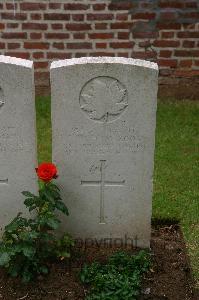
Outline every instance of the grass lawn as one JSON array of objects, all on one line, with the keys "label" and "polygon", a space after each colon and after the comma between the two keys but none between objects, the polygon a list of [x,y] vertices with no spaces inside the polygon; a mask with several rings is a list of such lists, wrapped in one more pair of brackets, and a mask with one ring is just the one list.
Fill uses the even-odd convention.
[{"label": "grass lawn", "polygon": [[[191,260],[195,278],[199,281],[199,102],[183,101],[160,101],[158,104],[156,140],[155,165],[153,205],[153,219],[167,219],[179,221],[182,227]],[[43,98],[39,97],[36,101],[37,115],[38,147],[39,162],[51,160],[51,133],[50,110],[50,98]]]}]

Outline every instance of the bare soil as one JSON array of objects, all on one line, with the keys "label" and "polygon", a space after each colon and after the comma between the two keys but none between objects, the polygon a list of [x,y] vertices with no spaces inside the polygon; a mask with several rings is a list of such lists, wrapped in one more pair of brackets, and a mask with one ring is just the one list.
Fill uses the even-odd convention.
[{"label": "bare soil", "polygon": [[[189,261],[186,254],[186,248],[180,228],[177,224],[175,225],[159,225],[153,226],[152,234],[151,247],[153,255],[153,266],[143,280],[142,293],[140,300],[197,300],[196,291],[193,290],[193,281]],[[83,300],[88,290],[80,283],[78,275],[83,264],[98,260],[102,262],[106,261],[107,257],[116,251],[121,250],[121,248],[115,247],[105,247],[93,246],[86,249],[76,247],[69,264],[64,261],[53,264],[49,275],[45,278],[39,277],[36,282],[29,284],[22,284],[19,279],[9,278],[3,270],[0,270],[0,300]],[[135,252],[135,249],[130,251]]]}]

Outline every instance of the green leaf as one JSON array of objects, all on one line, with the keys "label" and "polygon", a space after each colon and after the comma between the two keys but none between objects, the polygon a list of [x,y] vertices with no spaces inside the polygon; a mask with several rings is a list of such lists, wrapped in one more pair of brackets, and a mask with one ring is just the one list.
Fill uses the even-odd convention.
[{"label": "green leaf", "polygon": [[61,251],[60,253],[59,251],[59,256],[62,257],[66,258],[70,258],[71,255],[70,254],[68,251]]},{"label": "green leaf", "polygon": [[30,212],[34,210],[34,208],[35,210],[37,206],[36,205],[32,205],[34,206],[29,207],[29,210]]},{"label": "green leaf", "polygon": [[9,265],[8,273],[13,277],[17,277],[20,273],[21,268],[20,263],[15,262],[15,263],[10,266]]},{"label": "green leaf", "polygon": [[60,221],[56,219],[50,218],[49,219],[48,218],[46,222],[49,227],[53,229],[57,229],[59,227]]},{"label": "green leaf", "polygon": [[4,252],[0,254],[0,266],[4,266],[8,264],[10,260],[10,257],[8,253]]},{"label": "green leaf", "polygon": [[22,275],[22,282],[27,283],[31,281],[33,277],[33,274],[27,270],[25,270]]},{"label": "green leaf", "polygon": [[31,246],[27,245],[22,248],[23,252],[23,253],[26,257],[31,258],[33,257],[36,251],[35,248],[34,248]]},{"label": "green leaf", "polygon": [[14,231],[15,231],[21,227],[28,225],[27,224],[27,219],[20,217],[19,218],[19,214],[17,217],[13,219],[13,221],[6,226],[5,227],[5,233],[6,231],[10,233]]},{"label": "green leaf", "polygon": [[43,191],[43,193],[47,199],[48,201],[53,202],[54,202],[54,200],[53,196],[50,191],[46,189],[46,190]]},{"label": "green leaf", "polygon": [[61,200],[61,197],[58,191],[54,190],[50,190],[51,194],[52,195],[54,199],[59,200]]},{"label": "green leaf", "polygon": [[49,271],[47,267],[45,266],[40,266],[39,271],[40,269],[40,272],[44,274],[48,274]]},{"label": "green leaf", "polygon": [[24,203],[27,207],[32,206],[35,202],[34,198],[26,198],[24,202]]},{"label": "green leaf", "polygon": [[54,189],[55,190],[59,191],[61,190],[57,187],[58,186],[52,183],[50,183],[49,187]]},{"label": "green leaf", "polygon": [[58,210],[62,211],[64,214],[69,215],[68,209],[67,208],[65,204],[61,201],[56,201],[55,206]]},{"label": "green leaf", "polygon": [[19,238],[24,241],[30,241],[37,238],[39,235],[39,233],[33,230],[32,231],[28,231],[22,232],[19,233]]},{"label": "green leaf", "polygon": [[28,191],[23,191],[22,194],[27,197],[29,198],[33,198],[36,196]]}]

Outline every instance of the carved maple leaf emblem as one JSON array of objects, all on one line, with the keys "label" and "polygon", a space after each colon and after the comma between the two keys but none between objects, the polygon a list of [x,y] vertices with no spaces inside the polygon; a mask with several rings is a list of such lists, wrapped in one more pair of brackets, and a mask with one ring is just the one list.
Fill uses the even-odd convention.
[{"label": "carved maple leaf emblem", "polygon": [[83,92],[81,96],[80,103],[81,108],[86,112],[87,112],[90,118],[100,121],[105,122],[109,121],[113,119],[123,111],[128,105],[126,95],[127,91],[120,82],[115,79],[108,77],[100,77],[95,79],[88,83],[88,85]]}]

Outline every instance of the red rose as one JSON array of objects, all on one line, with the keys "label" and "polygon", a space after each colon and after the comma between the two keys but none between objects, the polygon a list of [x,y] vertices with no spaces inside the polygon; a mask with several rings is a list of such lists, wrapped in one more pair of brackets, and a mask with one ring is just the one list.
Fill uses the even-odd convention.
[{"label": "red rose", "polygon": [[57,169],[55,165],[51,163],[43,163],[39,165],[37,169],[36,167],[37,176],[38,174],[39,179],[43,180],[44,182],[48,182],[52,180],[53,178],[57,178]]}]

